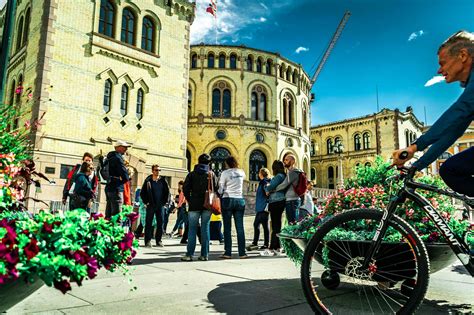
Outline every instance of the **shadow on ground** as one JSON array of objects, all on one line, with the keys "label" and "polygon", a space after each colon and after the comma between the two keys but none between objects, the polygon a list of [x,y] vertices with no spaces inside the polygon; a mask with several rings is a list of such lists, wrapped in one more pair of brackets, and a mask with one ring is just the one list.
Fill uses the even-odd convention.
[{"label": "shadow on ground", "polygon": [[[208,293],[208,300],[212,304],[215,311],[232,315],[245,314],[312,314],[311,309],[307,303],[303,293],[299,279],[277,279],[273,280],[265,280],[224,283]],[[416,314],[471,314],[472,309],[472,305],[468,304],[450,304],[449,302],[441,300],[430,300],[426,299]],[[345,295],[341,295],[342,300]],[[350,313],[350,309],[346,310]]]}]

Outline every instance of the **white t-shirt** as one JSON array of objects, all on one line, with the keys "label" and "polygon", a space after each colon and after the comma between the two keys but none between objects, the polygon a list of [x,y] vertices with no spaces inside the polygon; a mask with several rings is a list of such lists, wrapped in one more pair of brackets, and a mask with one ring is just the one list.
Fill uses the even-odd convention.
[{"label": "white t-shirt", "polygon": [[307,191],[304,196],[303,204],[299,207],[307,211],[308,211],[309,214],[313,215],[314,213],[314,204],[313,202],[311,193],[308,191]]},{"label": "white t-shirt", "polygon": [[222,197],[237,198],[243,198],[243,182],[246,176],[243,170],[237,168],[228,169],[223,171],[220,176],[219,181],[219,193]]}]

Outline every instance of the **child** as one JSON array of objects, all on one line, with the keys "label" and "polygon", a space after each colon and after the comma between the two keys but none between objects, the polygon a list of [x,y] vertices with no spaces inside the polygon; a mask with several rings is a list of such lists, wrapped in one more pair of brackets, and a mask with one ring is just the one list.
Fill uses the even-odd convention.
[{"label": "child", "polygon": [[267,249],[269,245],[269,221],[268,200],[267,196],[265,192],[264,187],[268,185],[270,181],[269,177],[270,171],[265,168],[261,168],[258,175],[260,180],[257,188],[255,209],[256,213],[254,223],[254,236],[252,244],[247,247],[247,250],[255,250],[259,248],[258,244],[260,233],[260,225],[264,226],[263,227],[264,235],[264,245],[259,249]]},{"label": "child", "polygon": [[223,244],[223,235],[221,231],[222,227],[222,216],[220,213],[219,215],[211,214],[210,225],[210,240],[218,240],[219,244]]},{"label": "child", "polygon": [[298,221],[304,220],[303,219],[307,216],[312,216],[314,213],[314,206],[313,199],[312,195],[313,185],[311,181],[308,181],[307,186],[307,190],[303,198],[301,207],[299,208]]}]

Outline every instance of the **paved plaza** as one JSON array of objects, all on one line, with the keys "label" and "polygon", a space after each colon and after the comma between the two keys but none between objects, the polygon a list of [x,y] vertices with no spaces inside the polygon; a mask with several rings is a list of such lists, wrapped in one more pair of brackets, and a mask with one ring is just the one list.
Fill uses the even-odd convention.
[{"label": "paved plaza", "polygon": [[[215,313],[238,314],[310,314],[311,310],[306,303],[299,281],[299,270],[287,257],[261,257],[255,252],[250,252],[250,259],[240,260],[235,253],[232,260],[221,260],[217,258],[223,251],[223,246],[214,241],[211,246],[210,261],[181,262],[179,258],[185,251],[185,245],[180,245],[178,239],[164,239],[165,248],[152,247],[151,249],[140,247],[131,272],[132,282],[128,283],[128,276],[123,276],[119,273],[100,273],[99,277],[91,281],[85,281],[82,287],[73,286],[73,290],[65,295],[54,289],[45,286],[28,298],[10,310],[9,314],[33,313],[38,314],[200,314]],[[428,295],[418,314],[453,314],[473,312],[474,290],[474,281],[458,262],[453,265],[432,275]],[[251,236],[251,223],[254,218],[250,216],[245,218],[247,237]]]}]

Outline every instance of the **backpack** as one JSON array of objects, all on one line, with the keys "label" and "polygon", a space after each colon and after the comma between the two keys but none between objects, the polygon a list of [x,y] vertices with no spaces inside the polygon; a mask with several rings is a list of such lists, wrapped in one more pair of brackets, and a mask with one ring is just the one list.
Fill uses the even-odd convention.
[{"label": "backpack", "polygon": [[101,178],[101,182],[103,182],[110,183],[110,179],[109,160],[106,158],[101,158],[103,159],[99,159],[99,164],[100,168],[99,170],[99,174]]},{"label": "backpack", "polygon": [[307,190],[307,186],[308,182],[307,177],[305,172],[299,172],[298,175],[298,180],[297,184],[293,186],[294,190],[297,195],[301,197],[304,196]]}]

